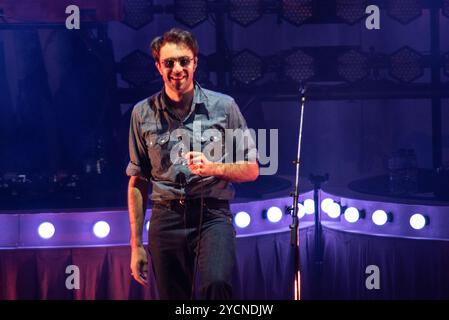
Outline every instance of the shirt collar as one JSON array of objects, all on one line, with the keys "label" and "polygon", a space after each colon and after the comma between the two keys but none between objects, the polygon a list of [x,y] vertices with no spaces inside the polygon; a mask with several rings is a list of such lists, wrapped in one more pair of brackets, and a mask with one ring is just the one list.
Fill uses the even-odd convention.
[{"label": "shirt collar", "polygon": [[193,102],[196,104],[206,103],[207,101],[207,97],[203,89],[196,80],[194,83],[194,95]]},{"label": "shirt collar", "polygon": [[[207,102],[207,97],[205,93],[203,88],[201,87],[197,81],[194,81],[194,88],[193,105],[199,104],[203,104]],[[163,86],[161,91],[162,95],[161,103],[162,109],[167,109],[166,101],[167,95],[166,97],[165,86]]]}]

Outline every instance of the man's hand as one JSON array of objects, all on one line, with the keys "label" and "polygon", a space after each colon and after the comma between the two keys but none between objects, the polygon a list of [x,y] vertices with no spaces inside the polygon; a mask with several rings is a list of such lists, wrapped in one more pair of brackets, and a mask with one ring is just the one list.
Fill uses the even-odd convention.
[{"label": "man's hand", "polygon": [[143,246],[132,247],[131,256],[131,262],[130,264],[131,274],[136,281],[142,285],[147,286],[148,284],[148,265],[147,252]]},{"label": "man's hand", "polygon": [[259,175],[259,167],[257,162],[250,162],[244,161],[233,163],[221,163],[209,161],[203,153],[191,151],[185,154],[184,158],[187,160],[187,164],[192,173],[201,176],[215,176],[222,179],[233,182],[244,182],[256,180]]},{"label": "man's hand", "polygon": [[210,176],[217,175],[217,164],[208,160],[206,156],[201,152],[192,151],[186,153],[184,157],[187,161],[187,164],[190,170],[195,174],[201,176]]}]

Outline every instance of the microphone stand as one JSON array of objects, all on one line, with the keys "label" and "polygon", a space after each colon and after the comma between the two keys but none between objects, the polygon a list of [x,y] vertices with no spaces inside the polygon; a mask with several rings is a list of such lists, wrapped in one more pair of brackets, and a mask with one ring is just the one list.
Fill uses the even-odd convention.
[{"label": "microphone stand", "polygon": [[[319,190],[321,189],[321,185],[329,180],[329,174],[327,173],[323,176],[310,174],[309,177],[310,182],[312,183],[314,187],[313,191],[314,205],[314,248],[314,256],[315,272],[314,274],[316,283],[319,284],[321,280],[322,271],[323,265],[323,256],[322,233],[321,214],[320,207]],[[314,298],[319,299],[320,286],[315,286],[314,294]]]},{"label": "microphone stand", "polygon": [[295,186],[294,191],[291,195],[293,196],[293,206],[288,208],[291,213],[292,217],[292,224],[290,225],[291,233],[291,245],[294,251],[294,295],[294,300],[300,300],[300,261],[299,244],[298,211],[299,189],[299,180],[300,158],[302,136],[303,124],[303,118],[305,102],[305,87],[301,84],[300,91],[300,97],[301,107],[300,120],[298,141],[297,154],[296,158],[293,162],[295,165],[296,169]]}]

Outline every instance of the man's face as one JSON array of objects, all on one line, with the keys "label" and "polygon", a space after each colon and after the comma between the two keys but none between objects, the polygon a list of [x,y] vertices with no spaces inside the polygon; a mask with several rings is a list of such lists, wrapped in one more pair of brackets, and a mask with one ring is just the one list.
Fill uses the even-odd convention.
[{"label": "man's face", "polygon": [[161,47],[159,60],[156,64],[156,66],[163,79],[165,86],[171,90],[179,94],[183,94],[193,89],[193,84],[194,74],[197,63],[197,59],[189,48],[185,45],[172,43],[166,43]]}]

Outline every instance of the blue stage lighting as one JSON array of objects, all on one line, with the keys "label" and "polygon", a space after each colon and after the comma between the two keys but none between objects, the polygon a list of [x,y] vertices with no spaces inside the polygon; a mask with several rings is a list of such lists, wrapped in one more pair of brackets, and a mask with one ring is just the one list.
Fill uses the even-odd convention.
[{"label": "blue stage lighting", "polygon": [[333,202],[329,208],[327,213],[330,218],[338,218],[341,214],[341,206],[337,203]]},{"label": "blue stage lighting", "polygon": [[297,215],[298,219],[300,219],[304,217],[305,215],[305,208],[303,204],[299,203],[298,204],[298,210]]},{"label": "blue stage lighting", "polygon": [[104,221],[99,221],[94,224],[93,231],[94,235],[99,238],[104,238],[108,236],[110,232],[110,227],[108,223]]},{"label": "blue stage lighting", "polygon": [[40,237],[44,239],[48,239],[52,238],[55,232],[55,228],[53,224],[49,222],[44,222],[40,224],[38,228],[38,233]]},{"label": "blue stage lighting", "polygon": [[389,219],[388,214],[383,210],[375,210],[372,215],[372,219],[373,223],[379,226],[381,226],[387,223]]},{"label": "blue stage lighting", "polygon": [[329,217],[333,218],[337,218],[340,216],[341,212],[341,208],[339,204],[334,202],[334,200],[330,198],[325,198],[321,203],[321,210],[326,213],[327,213]]},{"label": "blue stage lighting", "polygon": [[310,199],[306,199],[304,202],[305,213],[308,214],[314,214],[315,212],[315,204],[314,200]]},{"label": "blue stage lighting", "polygon": [[419,230],[423,228],[428,222],[425,216],[421,214],[417,213],[418,214],[413,214],[410,219],[410,226],[414,229]]},{"label": "blue stage lighting", "polygon": [[241,211],[242,212],[238,212],[235,216],[234,221],[237,227],[241,228],[245,228],[250,224],[251,220],[250,216],[247,212]]},{"label": "blue stage lighting", "polygon": [[344,213],[345,220],[351,223],[354,223],[359,220],[361,216],[359,210],[354,207],[350,207],[346,209]]},{"label": "blue stage lighting", "polygon": [[281,209],[277,207],[273,206],[275,207],[270,207],[267,211],[267,218],[270,222],[274,223],[278,222],[282,219],[283,215],[283,213]]},{"label": "blue stage lighting", "polygon": [[331,198],[325,198],[321,203],[321,210],[327,214],[331,207],[334,202],[335,201]]}]

